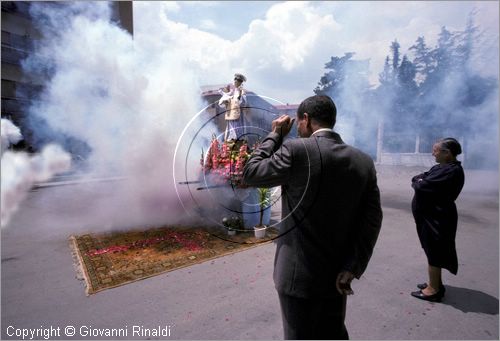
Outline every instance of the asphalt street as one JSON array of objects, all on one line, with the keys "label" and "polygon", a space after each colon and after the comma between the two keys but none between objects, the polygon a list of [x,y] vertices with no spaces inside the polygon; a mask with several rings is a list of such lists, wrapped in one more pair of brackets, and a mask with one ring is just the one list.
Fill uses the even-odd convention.
[{"label": "asphalt street", "polygon": [[[275,245],[271,243],[210,261],[86,296],[83,281],[77,280],[68,240],[69,234],[86,232],[112,213],[99,211],[99,200],[105,199],[106,186],[118,186],[117,181],[95,185],[101,190],[99,199],[94,192],[95,186],[77,184],[41,188],[30,193],[8,226],[1,231],[1,339],[22,339],[16,334],[28,329],[50,331],[50,339],[283,339],[279,302],[272,281],[273,260]],[[422,339],[499,339],[499,226],[498,171],[466,171],[466,184],[457,202],[459,222],[456,242],[459,258],[459,269],[457,277],[444,270],[444,280],[447,290],[443,303],[432,303],[418,300],[410,296],[416,284],[426,280],[426,259],[418,241],[410,207],[412,192],[410,185],[411,176],[425,170],[421,168],[378,166],[379,186],[381,190],[384,218],[381,233],[368,269],[361,278],[353,283],[354,295],[348,298],[346,323],[351,339],[405,340]],[[97,336],[109,328],[128,332],[124,337]],[[169,332],[169,336],[149,337],[140,333],[159,328]],[[40,334],[34,339],[44,339],[44,334]],[[74,330],[75,337],[66,336]],[[84,220],[82,212],[89,212]]]}]

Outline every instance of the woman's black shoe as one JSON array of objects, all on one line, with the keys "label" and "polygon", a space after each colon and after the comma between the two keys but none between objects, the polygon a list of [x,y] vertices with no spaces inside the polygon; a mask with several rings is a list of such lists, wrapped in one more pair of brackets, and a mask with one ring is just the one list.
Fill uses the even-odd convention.
[{"label": "woman's black shoe", "polygon": [[441,300],[444,295],[444,291],[442,290],[440,290],[436,293],[432,295],[425,295],[421,290],[410,293],[412,296],[420,299],[432,302],[441,302]]},{"label": "woman's black shoe", "polygon": [[441,300],[441,295],[439,291],[438,293],[431,295],[425,295],[421,290],[410,293],[412,296],[426,301],[435,302],[440,302]]},{"label": "woman's black shoe", "polygon": [[[428,286],[427,283],[420,283],[422,284],[417,284],[417,288],[421,289],[422,290],[426,288]],[[444,294],[446,290],[446,289],[443,284],[441,284],[439,290],[440,292],[441,290],[443,294],[444,296]]]}]

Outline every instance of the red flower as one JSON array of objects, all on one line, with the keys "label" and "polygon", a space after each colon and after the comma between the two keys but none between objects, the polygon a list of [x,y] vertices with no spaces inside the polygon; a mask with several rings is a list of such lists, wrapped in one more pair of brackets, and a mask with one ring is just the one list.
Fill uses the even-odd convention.
[{"label": "red flower", "polygon": [[220,144],[214,134],[209,149],[206,156],[206,161],[203,168],[205,174],[210,173],[213,175],[211,182],[218,185],[226,183],[232,186],[241,187],[246,187],[242,181],[243,170],[247,160],[251,157],[251,152],[245,140],[238,149],[232,142],[231,145],[226,142]]}]

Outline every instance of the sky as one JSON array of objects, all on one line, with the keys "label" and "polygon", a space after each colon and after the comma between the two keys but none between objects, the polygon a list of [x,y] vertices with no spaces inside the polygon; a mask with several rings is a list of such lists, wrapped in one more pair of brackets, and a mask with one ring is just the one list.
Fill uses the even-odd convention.
[{"label": "sky", "polygon": [[356,52],[355,59],[370,59],[370,82],[375,88],[378,84],[378,75],[382,70],[385,57],[389,54],[390,43],[396,39],[401,44],[401,51],[404,55],[419,36],[424,36],[428,46],[434,46],[442,26],[451,31],[463,30],[470,11],[476,10],[475,21],[484,32],[481,43],[483,61],[476,63],[479,72],[490,75],[498,75],[498,38],[499,6],[497,1],[411,1],[397,2],[392,1],[288,2],[244,1],[226,2],[134,2],[134,40],[149,39],[147,35],[152,35],[166,46],[183,54],[186,61],[191,62],[198,75],[201,85],[230,83],[234,72],[241,72],[247,76],[246,87],[254,92],[274,98],[285,103],[298,103],[311,94],[325,70],[324,65],[333,56],[342,56],[347,52]]}]

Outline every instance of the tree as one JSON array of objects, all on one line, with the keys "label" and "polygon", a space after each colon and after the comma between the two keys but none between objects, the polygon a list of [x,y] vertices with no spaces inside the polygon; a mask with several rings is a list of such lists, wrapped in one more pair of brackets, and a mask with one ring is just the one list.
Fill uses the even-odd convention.
[{"label": "tree", "polygon": [[405,54],[401,60],[400,45],[395,39],[390,46],[390,50],[392,58],[386,55],[383,72],[379,74],[380,86],[377,90],[377,94],[380,100],[380,103],[384,103],[385,115],[389,124],[395,129],[400,129],[409,124],[409,120],[408,116],[411,115],[411,107],[417,88],[415,81],[416,68]]},{"label": "tree", "polygon": [[350,59],[354,56],[354,52],[346,52],[343,57],[331,57],[330,61],[325,64],[325,69],[331,70],[323,75],[320,80],[317,87],[314,89],[314,93],[318,95],[330,95],[338,93],[343,89],[345,81],[349,78],[354,77],[349,74],[353,68],[351,64],[357,62]]},{"label": "tree", "polygon": [[408,49],[411,51],[413,50],[414,56],[413,63],[415,67],[416,73],[416,83],[421,84],[427,77],[431,69],[433,60],[430,54],[430,48],[426,47],[425,39],[422,35],[415,41],[417,42]]},{"label": "tree", "polygon": [[456,52],[456,57],[458,62],[462,65],[467,65],[470,61],[474,46],[474,42],[479,40],[480,36],[479,29],[474,23],[474,17],[476,12],[472,11],[469,15],[466,26],[465,31],[456,33],[456,45],[457,43]]},{"label": "tree", "polygon": [[390,47],[392,54],[392,71],[393,77],[395,77],[397,73],[398,68],[399,68],[400,55],[399,48],[400,50],[400,45],[396,40],[392,42]]},{"label": "tree", "polygon": [[391,80],[392,80],[391,73],[391,67],[389,63],[390,62],[389,57],[390,56],[386,56],[383,72],[379,73],[379,81],[381,85],[388,86],[392,83]]},{"label": "tree", "polygon": [[[366,117],[366,112],[373,112],[373,108],[369,107],[367,100],[370,94],[369,73],[369,60],[353,60],[354,52],[348,52],[341,57],[333,56],[325,65],[325,69],[329,70],[320,79],[320,81],[314,90],[314,94],[327,95],[333,98],[336,104],[339,115],[347,118],[342,122],[353,126],[352,130],[357,132],[357,136],[350,136],[354,140],[358,142],[352,142],[358,145],[367,139],[373,142],[373,137],[365,138],[366,134],[362,130],[371,130],[367,126],[372,124]],[[369,145],[372,147],[373,143]]]},{"label": "tree", "polygon": [[416,68],[414,64],[408,60],[407,56],[404,55],[400,66],[398,70],[397,77],[397,83],[404,92],[414,95],[415,91],[417,87],[415,82]]},{"label": "tree", "polygon": [[433,49],[426,48],[424,38],[420,36],[415,45],[410,48],[415,54],[415,62],[419,75],[417,102],[415,113],[417,117],[417,129],[435,137],[444,134],[465,138],[474,135],[476,129],[485,129],[485,121],[493,122],[497,113],[492,113],[491,109],[484,109],[487,102],[498,87],[498,79],[492,78],[487,78],[477,74],[473,68],[474,58],[481,33],[474,23],[474,12],[470,12],[466,26],[463,31],[452,32],[443,26],[439,34],[437,44]]},{"label": "tree", "polygon": [[[466,139],[480,132],[497,130],[492,128],[498,120],[498,77],[484,77],[476,72],[475,68],[476,59],[482,56],[478,48],[483,34],[474,22],[475,12],[471,12],[464,30],[453,32],[442,26],[435,46],[427,46],[424,36],[419,36],[408,50],[408,54],[402,54],[400,45],[396,39],[389,44],[389,52],[385,59],[383,70],[378,74],[380,85],[375,89],[370,88],[368,81],[368,61],[357,61],[353,59],[354,53],[350,52],[341,57],[332,57],[325,67],[328,71],[320,80],[314,92],[318,94],[326,94],[333,97],[341,114],[345,114],[356,118],[355,132],[357,141],[362,132],[358,128],[363,125],[372,124],[379,117],[383,117],[386,135],[393,133],[391,142],[384,141],[386,147],[392,146],[394,151],[412,151],[415,145],[415,134],[421,135],[421,140],[431,144],[437,138],[447,135]],[[497,135],[490,133],[489,139],[496,141]]]},{"label": "tree", "polygon": [[432,73],[437,73],[440,77],[442,73],[449,72],[453,65],[454,45],[455,35],[448,31],[444,25],[439,33],[438,44],[436,48],[430,51],[430,55],[433,61],[433,66],[430,71]]}]

